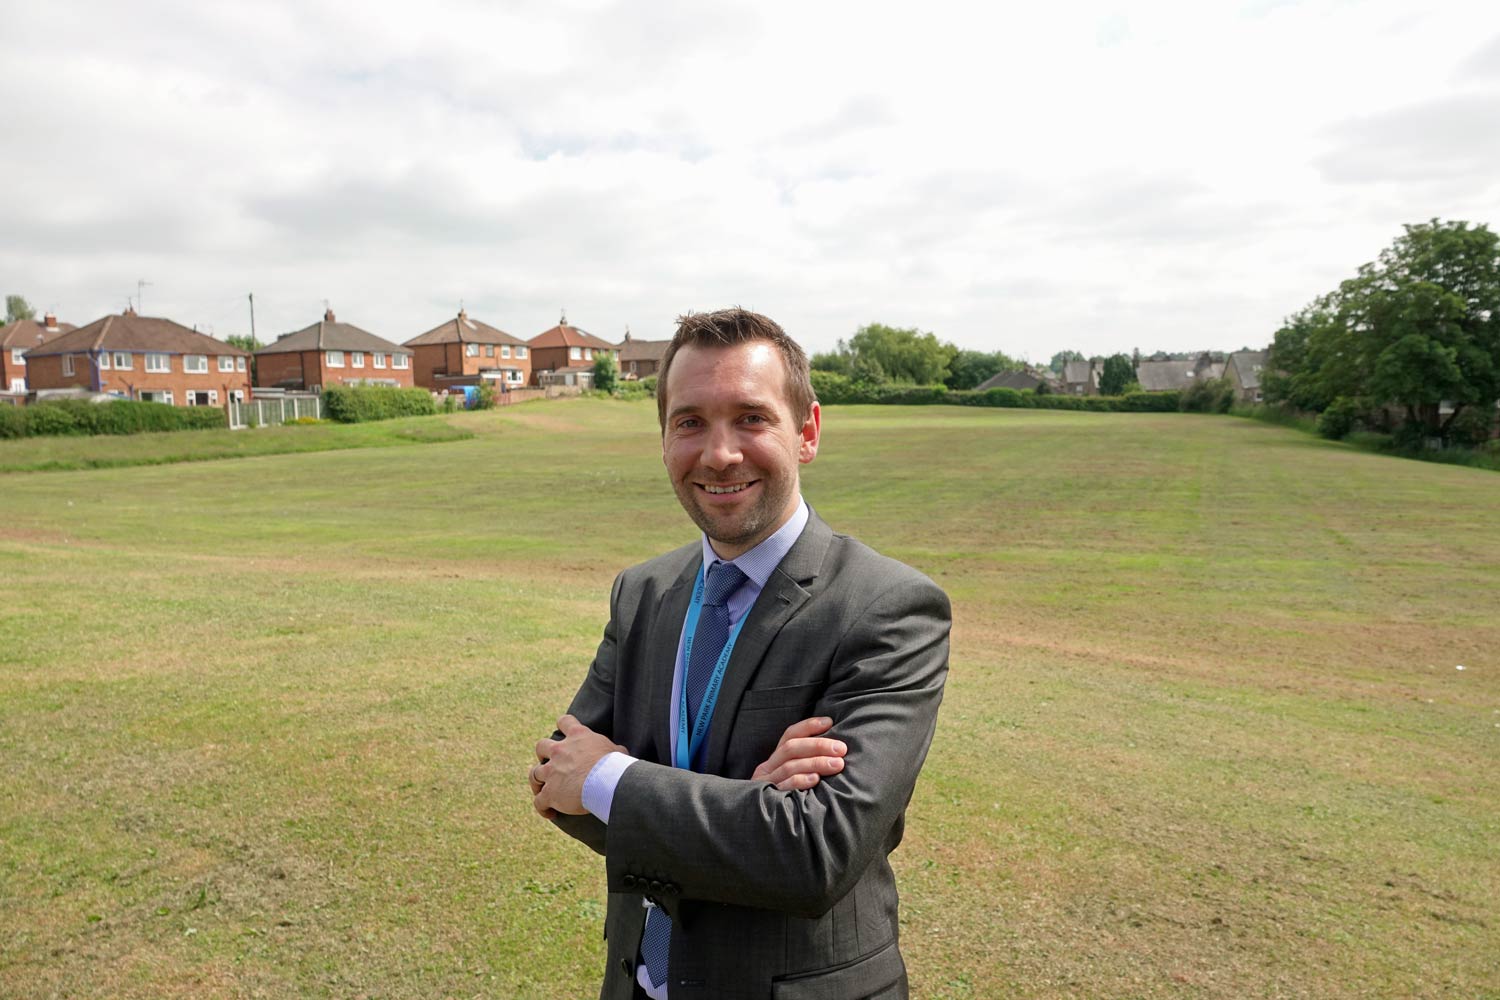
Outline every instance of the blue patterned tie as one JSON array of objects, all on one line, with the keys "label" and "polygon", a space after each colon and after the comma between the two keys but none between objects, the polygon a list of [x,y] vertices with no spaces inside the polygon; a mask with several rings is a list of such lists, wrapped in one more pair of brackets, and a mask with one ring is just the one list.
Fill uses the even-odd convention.
[{"label": "blue patterned tie", "polygon": [[[689,727],[691,731],[714,669],[730,634],[728,600],[747,579],[742,570],[730,563],[716,563],[707,571],[703,601],[684,681],[688,703]],[[670,946],[671,920],[660,908],[652,907],[648,911],[641,943],[641,952],[653,986],[659,987],[667,977]],[[691,762],[695,769],[701,760],[695,759]]]}]

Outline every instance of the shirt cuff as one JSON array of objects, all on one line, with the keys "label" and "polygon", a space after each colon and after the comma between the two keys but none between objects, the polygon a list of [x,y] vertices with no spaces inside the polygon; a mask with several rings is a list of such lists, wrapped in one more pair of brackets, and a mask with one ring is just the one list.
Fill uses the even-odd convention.
[{"label": "shirt cuff", "polygon": [[609,752],[597,762],[586,777],[581,796],[584,808],[607,825],[616,788],[624,771],[639,759],[620,752]]}]

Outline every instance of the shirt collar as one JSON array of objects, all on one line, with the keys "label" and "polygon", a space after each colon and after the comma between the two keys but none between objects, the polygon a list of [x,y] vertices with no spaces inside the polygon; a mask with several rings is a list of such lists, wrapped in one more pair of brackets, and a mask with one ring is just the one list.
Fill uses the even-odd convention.
[{"label": "shirt collar", "polygon": [[721,560],[713,550],[706,534],[702,538],[703,567],[710,567],[716,562],[729,562],[741,570],[759,589],[763,589],[771,574],[790,550],[805,527],[810,517],[810,511],[805,501],[799,495],[799,504],[794,513],[785,524],[770,536],[754,547],[733,560]]}]

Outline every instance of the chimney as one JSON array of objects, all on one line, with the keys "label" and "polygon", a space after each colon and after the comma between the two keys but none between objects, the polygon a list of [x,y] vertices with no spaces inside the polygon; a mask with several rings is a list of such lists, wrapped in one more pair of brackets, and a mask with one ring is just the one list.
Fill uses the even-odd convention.
[{"label": "chimney", "polygon": [[47,312],[44,316],[44,327],[50,332],[56,331],[58,327],[57,317],[52,312]]},{"label": "chimney", "polygon": [[323,318],[325,322],[335,322],[335,315],[331,307],[325,308],[325,313]]},{"label": "chimney", "polygon": [[566,314],[565,309],[563,309],[560,316],[559,325],[566,327],[567,325]]},{"label": "chimney", "polygon": [[624,340],[627,343],[631,341],[631,334],[628,324],[625,329]]},{"label": "chimney", "polygon": [[127,308],[123,314],[124,316],[133,317],[137,315],[135,310],[133,306],[127,306]]},{"label": "chimney", "polygon": [[461,307],[458,313],[458,318],[461,320],[467,320],[467,315],[465,309]]}]

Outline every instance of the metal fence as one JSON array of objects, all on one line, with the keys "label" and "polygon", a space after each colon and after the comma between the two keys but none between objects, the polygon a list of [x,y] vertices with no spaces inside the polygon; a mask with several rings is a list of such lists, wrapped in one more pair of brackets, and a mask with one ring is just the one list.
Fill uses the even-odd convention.
[{"label": "metal fence", "polygon": [[290,397],[258,399],[248,402],[229,402],[229,428],[237,429],[278,425],[304,417],[323,419],[324,409],[322,396],[310,395]]}]

